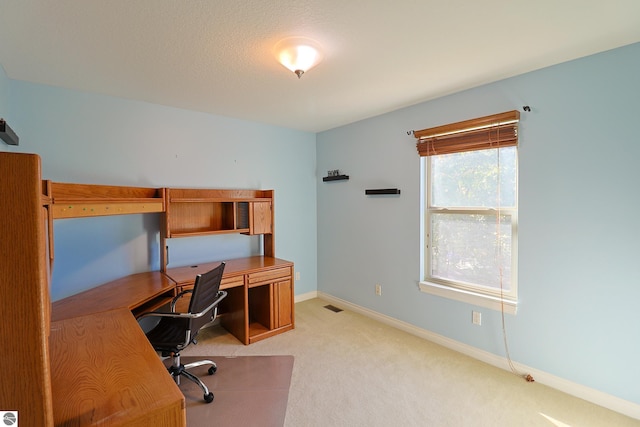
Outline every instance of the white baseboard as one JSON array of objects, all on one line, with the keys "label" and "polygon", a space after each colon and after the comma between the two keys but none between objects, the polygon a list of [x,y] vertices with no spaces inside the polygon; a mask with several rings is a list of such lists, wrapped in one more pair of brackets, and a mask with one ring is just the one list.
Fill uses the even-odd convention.
[{"label": "white baseboard", "polygon": [[[300,297],[306,297],[300,300],[314,298],[305,296],[316,293],[319,298],[370,318],[451,349],[499,368],[509,370],[508,359],[457,341],[363,307],[322,292],[311,292]],[[636,419],[640,419],[640,405],[553,375],[546,372],[517,363],[513,363],[517,371],[528,373],[534,377],[535,381],[603,407]]]},{"label": "white baseboard", "polygon": [[297,303],[318,297],[318,292],[316,291],[312,291],[304,294],[294,296],[294,303]]}]

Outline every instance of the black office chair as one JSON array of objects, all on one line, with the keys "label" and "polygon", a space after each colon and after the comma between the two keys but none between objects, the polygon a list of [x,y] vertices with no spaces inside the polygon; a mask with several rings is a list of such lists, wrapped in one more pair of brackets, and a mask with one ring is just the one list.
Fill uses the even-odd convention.
[{"label": "black office chair", "polygon": [[[177,384],[180,384],[180,376],[183,376],[199,385],[204,393],[204,400],[208,403],[213,401],[214,395],[198,377],[186,370],[191,368],[204,365],[211,365],[208,371],[209,375],[215,374],[217,366],[212,360],[203,360],[183,365],[180,361],[180,351],[192,343],[197,344],[196,337],[202,327],[216,318],[217,314],[218,304],[227,296],[226,292],[219,289],[225,265],[224,261],[219,266],[208,272],[196,276],[194,288],[180,293],[171,302],[171,312],[151,312],[143,314],[139,319],[146,317],[160,317],[160,321],[146,335],[155,350],[161,352],[163,357],[171,356],[173,363],[168,369]],[[177,300],[188,293],[192,293],[188,313],[175,313],[175,307]]]}]

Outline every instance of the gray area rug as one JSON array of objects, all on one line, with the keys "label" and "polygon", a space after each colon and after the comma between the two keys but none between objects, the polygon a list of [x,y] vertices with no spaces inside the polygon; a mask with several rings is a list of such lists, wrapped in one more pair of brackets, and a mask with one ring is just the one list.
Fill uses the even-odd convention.
[{"label": "gray area rug", "polygon": [[[201,388],[182,377],[180,387],[185,397],[187,412],[187,426],[192,427],[207,426],[282,427],[284,423],[294,360],[294,356],[243,356],[231,357],[213,356],[191,357],[183,356],[181,361],[185,364],[199,360],[207,359],[212,360],[217,364],[218,370],[214,375],[207,375],[208,366],[202,366],[191,369],[190,372],[200,377],[214,395],[214,401],[208,404],[204,402]],[[169,364],[171,359],[167,359],[164,364]]]}]

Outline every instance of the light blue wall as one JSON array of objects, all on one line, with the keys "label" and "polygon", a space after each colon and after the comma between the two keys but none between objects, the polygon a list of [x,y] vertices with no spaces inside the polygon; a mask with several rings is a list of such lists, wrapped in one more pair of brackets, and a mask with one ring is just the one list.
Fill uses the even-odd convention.
[{"label": "light blue wall", "polygon": [[[43,178],[59,182],[69,182],[157,187],[250,188],[275,189],[276,255],[294,262],[301,279],[295,283],[297,295],[316,290],[316,237],[315,134],[145,103],[10,80],[10,98],[13,115],[12,127],[21,135],[19,150],[41,155]],[[54,300],[122,276],[138,272],[159,269],[159,214],[150,214],[55,221],[55,261],[52,279],[52,296]],[[170,255],[171,266],[250,255],[260,248],[260,238],[237,235],[188,239],[172,239]]]},{"label": "light blue wall", "polygon": [[[319,134],[317,141],[317,164],[319,177],[331,169],[339,169],[350,177],[349,181],[318,183],[318,290],[497,355],[505,355],[500,313],[423,293],[418,290],[420,239],[420,163],[413,138],[405,132],[530,106],[532,111],[521,115],[519,161],[519,314],[507,317],[506,328],[512,360],[586,386],[640,404],[640,334],[640,262],[638,213],[640,209],[640,167],[640,140],[636,126],[640,109],[640,43],[441,98]],[[397,197],[365,197],[364,189],[398,187],[403,193]],[[471,325],[471,310],[480,310],[483,315],[483,326]],[[383,285],[383,296],[374,296],[375,282]]]}]

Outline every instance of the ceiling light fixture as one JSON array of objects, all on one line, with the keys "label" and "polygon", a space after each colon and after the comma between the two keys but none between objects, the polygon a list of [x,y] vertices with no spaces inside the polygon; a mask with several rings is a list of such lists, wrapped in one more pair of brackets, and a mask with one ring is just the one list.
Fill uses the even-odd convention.
[{"label": "ceiling light fixture", "polygon": [[318,64],[322,60],[322,55],[318,44],[313,40],[302,37],[291,37],[282,40],[275,45],[275,53],[278,60],[281,64],[296,74],[299,78],[310,69]]}]

